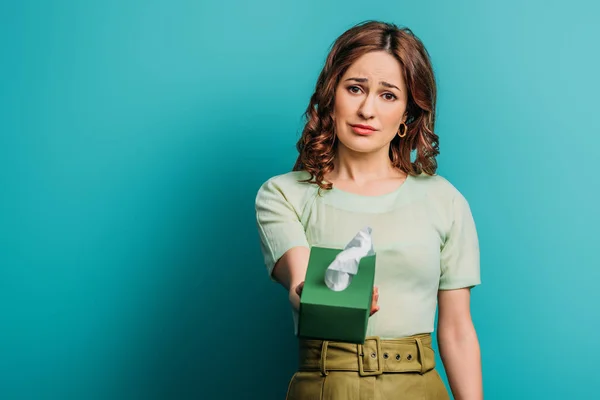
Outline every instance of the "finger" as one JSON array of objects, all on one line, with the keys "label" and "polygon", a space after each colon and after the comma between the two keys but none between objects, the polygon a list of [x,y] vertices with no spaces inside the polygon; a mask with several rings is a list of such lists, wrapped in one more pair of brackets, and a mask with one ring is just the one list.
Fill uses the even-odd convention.
[{"label": "finger", "polygon": [[377,298],[374,297],[371,306],[371,315],[375,313],[375,312],[379,310],[379,305],[377,303]]},{"label": "finger", "polygon": [[371,308],[374,308],[378,306],[378,302],[376,298],[375,297],[372,301]]},{"label": "finger", "polygon": [[376,313],[380,308],[377,303],[378,303],[379,297],[379,291],[377,286],[374,286],[372,301],[371,307],[371,311],[370,315],[372,315]]}]

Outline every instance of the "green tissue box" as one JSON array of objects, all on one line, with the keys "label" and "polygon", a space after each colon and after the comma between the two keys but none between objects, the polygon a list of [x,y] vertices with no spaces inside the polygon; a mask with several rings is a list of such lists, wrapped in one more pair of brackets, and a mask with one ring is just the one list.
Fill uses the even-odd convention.
[{"label": "green tissue box", "polygon": [[360,261],[358,271],[347,288],[341,291],[333,291],[325,283],[325,273],[329,265],[342,250],[318,247],[312,247],[300,303],[298,331],[298,336],[309,339],[319,339],[364,344],[367,326],[371,308],[375,269],[375,255],[364,256]]}]

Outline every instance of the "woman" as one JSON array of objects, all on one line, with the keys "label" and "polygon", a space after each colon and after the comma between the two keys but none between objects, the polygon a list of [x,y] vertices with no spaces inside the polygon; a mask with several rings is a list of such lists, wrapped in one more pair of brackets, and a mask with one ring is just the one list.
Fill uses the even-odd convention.
[{"label": "woman", "polygon": [[448,399],[449,395],[435,367],[435,357],[431,345],[437,304],[438,308],[438,346],[454,397],[458,399],[482,399],[482,388],[479,344],[470,314],[470,288],[480,283],[478,237],[468,202],[453,185],[437,174],[438,136],[434,133],[436,86],[428,52],[408,28],[372,21],[351,28],[336,40],[327,58],[306,112],[307,122],[297,146],[299,155],[293,171],[271,178],[260,187],[256,200],[257,222],[265,261],[270,277],[288,290],[297,328],[297,313],[311,245],[342,249],[363,226],[370,226],[377,259],[373,302],[367,330],[368,339],[363,346],[346,343],[300,339],[300,365],[290,382],[287,399]]}]

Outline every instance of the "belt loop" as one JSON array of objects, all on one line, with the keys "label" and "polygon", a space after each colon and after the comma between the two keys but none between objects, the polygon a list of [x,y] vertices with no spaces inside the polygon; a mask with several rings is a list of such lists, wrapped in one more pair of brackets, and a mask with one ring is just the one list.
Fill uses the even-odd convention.
[{"label": "belt loop", "polygon": [[320,371],[323,376],[327,376],[328,374],[326,367],[327,352],[328,346],[328,341],[324,340],[323,341],[321,347],[320,367]]},{"label": "belt loop", "polygon": [[423,347],[422,342],[420,338],[416,338],[416,342],[418,350],[418,358],[421,364],[421,368],[420,373],[421,375],[425,373],[425,364]]}]

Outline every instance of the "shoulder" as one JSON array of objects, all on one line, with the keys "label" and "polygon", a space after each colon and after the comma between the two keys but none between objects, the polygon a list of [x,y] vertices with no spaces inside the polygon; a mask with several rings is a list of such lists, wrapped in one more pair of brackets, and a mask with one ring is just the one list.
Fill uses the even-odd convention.
[{"label": "shoulder", "polygon": [[301,181],[308,179],[310,176],[306,171],[292,171],[282,174],[273,176],[262,183],[258,190],[257,196],[259,196],[269,192],[279,192],[286,195],[294,196],[302,194],[310,190],[314,185]]},{"label": "shoulder", "polygon": [[466,216],[471,214],[470,204],[466,198],[456,186],[446,178],[438,174],[432,175],[428,175],[424,173],[413,177],[414,181],[414,186],[417,197],[422,199],[434,209],[437,211],[436,215],[445,220],[452,220]]},{"label": "shoulder", "polygon": [[446,178],[438,174],[430,175],[422,173],[413,177],[416,188],[426,196],[436,198],[445,201],[452,201],[456,199],[464,199],[462,194],[453,183],[452,183]]},{"label": "shoulder", "polygon": [[276,175],[271,177],[261,184],[257,192],[255,201],[257,206],[263,205],[269,202],[285,202],[290,204],[297,211],[301,211],[310,198],[317,194],[318,186],[314,184],[301,181],[309,178],[310,174],[304,171],[292,171],[282,174]]}]

